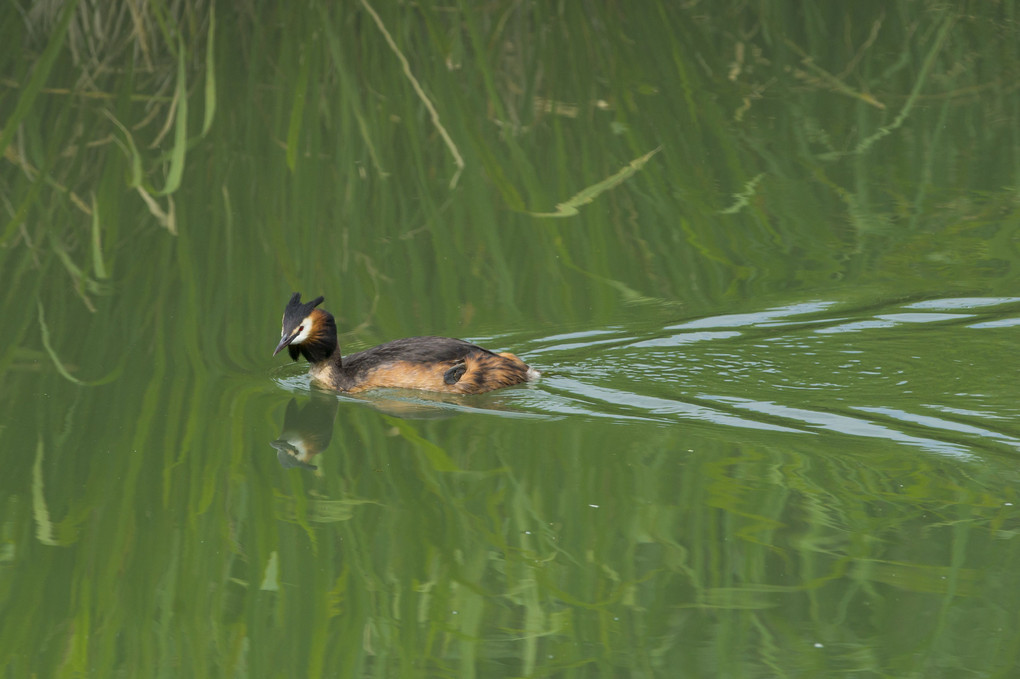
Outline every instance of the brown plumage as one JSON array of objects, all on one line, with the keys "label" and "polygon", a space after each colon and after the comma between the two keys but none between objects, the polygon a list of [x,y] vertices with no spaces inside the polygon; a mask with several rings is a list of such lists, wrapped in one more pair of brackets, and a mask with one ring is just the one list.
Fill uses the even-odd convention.
[{"label": "brown plumage", "polygon": [[324,300],[321,296],[307,303],[301,303],[300,293],[294,293],[284,311],[281,338],[274,355],[286,347],[294,360],[303,355],[309,361],[311,377],[326,385],[341,392],[357,392],[375,388],[406,388],[460,394],[480,393],[536,379],[540,374],[511,353],[498,354],[463,340],[441,337],[414,337],[392,341],[345,357],[341,356],[335,321],[329,312],[315,308]]}]

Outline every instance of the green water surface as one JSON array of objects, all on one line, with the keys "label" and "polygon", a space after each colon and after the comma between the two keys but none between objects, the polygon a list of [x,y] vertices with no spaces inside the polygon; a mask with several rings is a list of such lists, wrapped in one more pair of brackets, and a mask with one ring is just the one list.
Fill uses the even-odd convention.
[{"label": "green water surface", "polygon": [[[0,677],[1020,677],[1020,374],[1020,18],[1010,3],[866,2],[455,2],[155,3],[18,2],[1,11],[0,82]],[[456,397],[395,391],[348,395],[321,392],[276,346],[283,307],[292,292],[325,297],[347,352],[419,333],[457,336],[518,355],[544,373],[540,381],[488,394]]]}]

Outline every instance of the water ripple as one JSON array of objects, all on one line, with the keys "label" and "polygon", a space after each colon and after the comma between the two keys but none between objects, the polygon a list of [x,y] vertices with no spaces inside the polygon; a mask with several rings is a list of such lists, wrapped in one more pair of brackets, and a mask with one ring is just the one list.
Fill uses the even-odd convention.
[{"label": "water ripple", "polygon": [[1011,366],[1015,339],[1001,332],[1020,323],[1016,307],[1020,297],[970,297],[876,304],[857,309],[836,302],[818,300],[741,313],[705,317],[648,328],[619,325],[558,334],[532,340],[523,355],[535,354],[538,366],[548,372],[525,406],[546,412],[633,421],[679,422],[696,421],[727,427],[805,435],[825,432],[862,439],[881,439],[960,459],[970,459],[985,448],[1020,450],[1020,437],[999,431],[992,424],[1018,421],[1016,399],[1001,397],[1013,382],[1004,366]]}]

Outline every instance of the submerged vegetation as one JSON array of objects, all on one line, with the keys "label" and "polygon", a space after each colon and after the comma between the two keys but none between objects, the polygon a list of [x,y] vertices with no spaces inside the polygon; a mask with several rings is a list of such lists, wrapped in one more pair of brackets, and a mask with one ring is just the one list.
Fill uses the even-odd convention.
[{"label": "submerged vegetation", "polygon": [[280,305],[294,289],[327,295],[351,344],[428,332],[505,336],[515,327],[586,331],[634,312],[659,330],[681,308],[692,317],[805,291],[865,304],[870,285],[915,294],[1015,295],[1019,282],[1020,23],[1010,3],[872,2],[498,2],[107,3],[43,0],[7,9],[0,50],[0,380],[0,448],[6,450],[0,490],[0,663],[10,676],[205,676],[295,674],[314,676],[660,676],[682,664],[695,676],[924,675],[955,667],[990,676],[1014,662],[1018,644],[1002,635],[1014,616],[1012,464],[998,457],[981,471],[875,442],[812,458],[812,447],[775,432],[751,439],[650,424],[637,437],[615,423],[569,428],[548,421],[401,420],[350,406],[340,414],[347,441],[326,475],[281,473],[267,452],[282,402],[263,382]]},{"label": "submerged vegetation", "polygon": [[[741,240],[796,238],[824,219],[834,226],[814,237],[847,257],[892,258],[915,246],[921,216],[949,203],[948,219],[980,221],[1013,209],[1015,54],[993,47],[1014,28],[1012,16],[960,15],[944,5],[905,2],[870,8],[800,8],[739,3],[586,7],[564,2],[437,6],[359,3],[268,6],[143,3],[94,7],[74,2],[36,2],[9,25],[2,71],[5,222],[0,230],[2,269],[17,273],[14,300],[56,278],[90,311],[123,280],[141,241],[202,231],[201,248],[246,260],[271,248],[294,263],[275,263],[293,278],[294,266],[308,268],[309,232],[320,248],[343,252],[340,265],[378,283],[388,267],[422,261],[423,248],[382,254],[365,240],[377,236],[419,241],[431,233],[433,269],[452,255],[504,282],[510,274],[496,254],[534,242],[536,262],[548,266],[560,237],[529,218],[565,205],[613,179],[622,166],[656,148],[664,149],[632,189],[603,194],[587,219],[639,211],[647,232],[638,238],[621,233],[602,245],[623,249],[619,261],[576,262],[582,268],[655,297],[675,297],[680,267],[702,279],[702,293],[715,300],[781,268],[736,256]],[[448,253],[444,224],[472,221],[477,249]],[[942,227],[935,235],[961,256],[975,257],[969,235]],[[656,256],[678,228],[686,232],[682,263]],[[794,285],[824,285],[845,265],[836,258]],[[962,197],[993,176],[1002,190],[975,206]],[[701,262],[729,263],[731,284],[718,290]],[[179,204],[211,186],[220,187],[201,212]],[[914,157],[921,176],[898,175],[888,159]],[[37,334],[33,313],[16,312],[19,338]],[[402,214],[414,215],[423,232],[391,233]],[[625,263],[641,259],[653,280],[634,281]],[[719,222],[719,228],[691,235],[691,220]],[[459,205],[460,193],[488,198]],[[259,253],[244,252],[239,240],[250,241]],[[641,207],[630,196],[648,194]],[[283,189],[267,196],[262,185]]]}]

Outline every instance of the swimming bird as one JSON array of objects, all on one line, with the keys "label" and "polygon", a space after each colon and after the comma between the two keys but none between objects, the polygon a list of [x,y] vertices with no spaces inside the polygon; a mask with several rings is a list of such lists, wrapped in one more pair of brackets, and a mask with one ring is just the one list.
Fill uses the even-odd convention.
[{"label": "swimming bird", "polygon": [[317,381],[340,392],[357,392],[378,388],[403,388],[462,394],[480,393],[537,379],[541,374],[511,353],[496,353],[460,339],[430,336],[399,339],[347,356],[341,356],[335,320],[332,314],[316,307],[325,300],[322,296],[302,304],[300,293],[294,293],[283,311],[281,338],[273,356],[286,348],[293,360],[303,355],[310,365],[309,374]]}]

